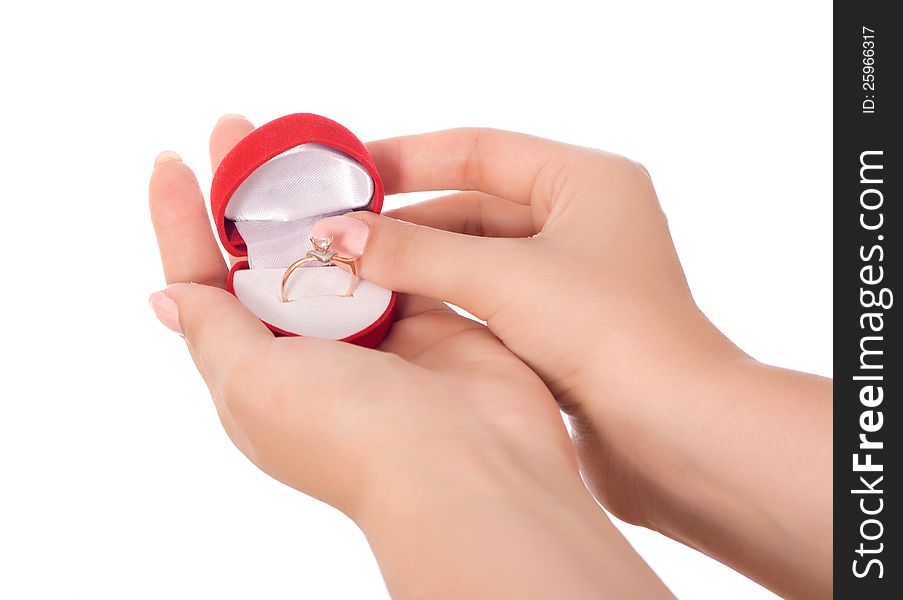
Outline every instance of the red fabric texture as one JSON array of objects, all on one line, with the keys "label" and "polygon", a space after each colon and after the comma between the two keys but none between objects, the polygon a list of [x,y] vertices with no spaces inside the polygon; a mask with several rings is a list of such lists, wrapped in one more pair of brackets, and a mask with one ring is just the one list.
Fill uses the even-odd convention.
[{"label": "red fabric texture", "polygon": [[247,256],[246,245],[232,222],[225,219],[226,207],[236,189],[252,172],[269,160],[282,153],[301,144],[314,143],[328,146],[343,152],[358,161],[370,175],[374,183],[374,192],[368,211],[381,212],[384,195],[383,183],[369,152],[362,142],[345,127],[325,117],[308,113],[299,113],[281,117],[256,129],[238,143],[223,159],[214,176],[211,189],[211,206],[219,237],[227,251],[234,256]]},{"label": "red fabric texture", "polygon": [[[214,174],[211,191],[211,208],[220,240],[227,251],[233,256],[242,257],[247,255],[247,246],[233,223],[225,218],[226,208],[234,192],[251,173],[272,158],[301,144],[312,143],[324,145],[343,152],[358,161],[370,175],[374,184],[374,193],[367,210],[381,212],[384,196],[384,186],[370,153],[361,141],[345,127],[325,117],[309,113],[298,113],[279,118],[256,129],[243,139],[225,156]],[[396,296],[393,292],[387,309],[376,321],[363,330],[341,340],[370,348],[376,347],[387,335],[393,322]],[[248,261],[238,261],[229,272],[227,289],[234,294],[233,278],[236,271],[249,268]],[[276,335],[297,336],[264,322]]]}]

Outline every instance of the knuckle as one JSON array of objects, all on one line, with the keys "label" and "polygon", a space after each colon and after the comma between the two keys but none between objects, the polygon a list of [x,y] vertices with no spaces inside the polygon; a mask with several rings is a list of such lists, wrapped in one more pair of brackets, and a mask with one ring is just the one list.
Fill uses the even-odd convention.
[{"label": "knuckle", "polygon": [[482,167],[483,155],[481,148],[481,144],[486,132],[482,129],[473,129],[469,141],[469,146],[464,163],[464,168],[463,179],[466,183],[466,187],[471,190],[477,190],[481,187],[483,166]]},{"label": "knuckle", "polygon": [[468,235],[482,237],[484,234],[484,228],[486,204],[478,196],[473,195],[466,196],[462,205],[464,209],[464,221],[462,225],[462,232]]},{"label": "knuckle", "polygon": [[642,163],[621,155],[611,154],[609,158],[612,167],[617,174],[621,176],[635,181],[640,184],[647,184],[651,183],[651,176],[648,170]]},{"label": "knuckle", "polygon": [[649,180],[650,176],[648,169],[642,163],[622,155],[598,149],[585,148],[583,152],[579,152],[576,157],[578,169],[580,167],[580,163],[593,165],[597,169],[613,175],[632,176],[640,175]]},{"label": "knuckle", "polygon": [[651,174],[644,164],[634,160],[624,157],[622,157],[625,164],[624,169],[640,176],[644,183],[651,182]]},{"label": "knuckle", "polygon": [[573,167],[583,175],[581,181],[596,188],[604,188],[614,184],[647,195],[654,194],[654,186],[648,170],[643,164],[624,156],[594,149]]},{"label": "knuckle", "polygon": [[385,262],[389,267],[397,272],[404,272],[409,268],[413,261],[421,241],[423,230],[418,226],[411,224],[404,224],[399,229],[398,234],[392,237],[392,239]]},{"label": "knuckle", "polygon": [[212,310],[208,308],[224,300],[230,300],[231,294],[223,289],[202,284],[197,282],[182,285],[194,286],[196,290],[189,299],[180,306],[180,313],[183,317],[183,333],[190,340],[200,340],[207,332],[216,328],[219,317],[216,310]]},{"label": "knuckle", "polygon": [[635,161],[631,160],[632,163],[647,177],[651,179],[651,175],[648,169],[644,164],[637,161]]}]

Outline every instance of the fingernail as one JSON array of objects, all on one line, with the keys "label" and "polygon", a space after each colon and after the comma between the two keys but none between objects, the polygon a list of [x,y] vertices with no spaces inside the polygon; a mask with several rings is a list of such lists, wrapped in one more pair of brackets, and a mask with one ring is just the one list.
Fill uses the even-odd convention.
[{"label": "fingernail", "polygon": [[232,119],[245,119],[247,118],[243,115],[235,113],[228,113],[220,117],[217,122],[218,124],[224,121]]},{"label": "fingernail", "polygon": [[169,329],[180,334],[182,333],[179,322],[178,308],[174,300],[161,290],[152,294],[149,299],[149,303],[160,322]]},{"label": "fingernail", "polygon": [[359,219],[344,215],[325,218],[317,222],[311,229],[311,237],[333,237],[331,248],[340,254],[354,258],[359,258],[363,253],[369,237],[370,229],[368,225]]},{"label": "fingernail", "polygon": [[175,152],[171,151],[165,151],[160,153],[155,160],[155,167],[163,163],[173,161],[181,161],[181,157]]}]

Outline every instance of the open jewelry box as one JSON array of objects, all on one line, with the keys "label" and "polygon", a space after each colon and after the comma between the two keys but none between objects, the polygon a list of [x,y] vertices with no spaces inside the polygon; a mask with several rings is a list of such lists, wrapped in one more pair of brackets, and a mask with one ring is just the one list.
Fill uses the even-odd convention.
[{"label": "open jewelry box", "polygon": [[282,276],[288,266],[311,250],[310,229],[319,219],[356,210],[381,211],[384,194],[381,178],[367,149],[348,129],[331,120],[315,114],[293,114],[275,120],[251,132],[226,155],[214,175],[211,193],[212,211],[221,243],[232,256],[246,258],[235,263],[228,277],[228,289],[275,333],[345,341],[372,348],[379,344],[392,326],[395,293],[360,279],[350,297],[344,297],[350,274],[335,265],[305,265],[292,276],[287,289],[292,302],[281,302],[280,291]]}]

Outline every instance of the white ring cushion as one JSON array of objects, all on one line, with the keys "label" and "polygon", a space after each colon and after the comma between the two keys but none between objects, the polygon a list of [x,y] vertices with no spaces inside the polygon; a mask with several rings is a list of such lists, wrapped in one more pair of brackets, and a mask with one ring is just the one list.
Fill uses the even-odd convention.
[{"label": "white ring cushion", "polygon": [[235,223],[247,246],[250,269],[236,271],[233,280],[235,295],[250,310],[263,321],[287,332],[324,339],[342,339],[359,332],[378,320],[389,305],[392,292],[362,279],[351,297],[341,296],[347,289],[350,273],[335,266],[306,266],[293,273],[287,289],[291,303],[282,303],[280,297],[281,278],[286,268],[310,249],[309,232],[313,224],[321,218],[368,207],[373,195],[373,181],[365,169],[356,161],[343,153],[323,145],[303,144],[279,155],[260,166],[237,188],[226,208],[225,217]]}]

